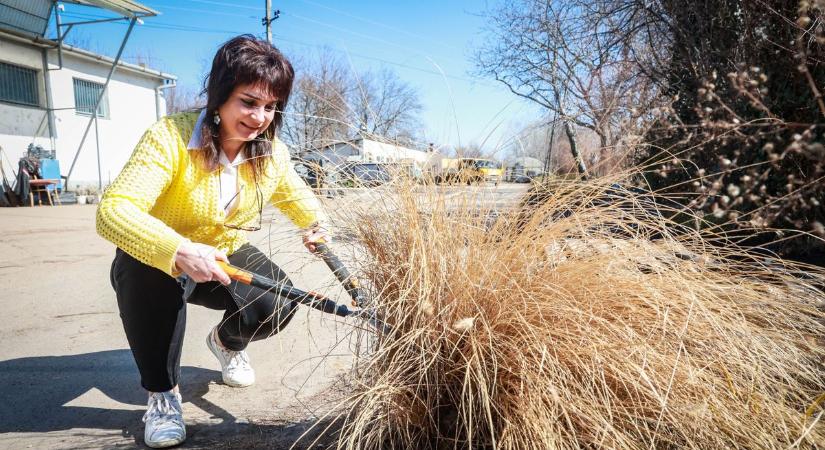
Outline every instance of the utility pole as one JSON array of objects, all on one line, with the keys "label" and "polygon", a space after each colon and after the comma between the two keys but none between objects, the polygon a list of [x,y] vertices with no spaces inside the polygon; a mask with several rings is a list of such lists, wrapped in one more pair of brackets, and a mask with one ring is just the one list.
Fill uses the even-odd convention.
[{"label": "utility pole", "polygon": [[271,0],[266,0],[265,3],[266,14],[264,18],[262,18],[262,25],[264,25],[266,29],[266,33],[267,41],[272,45],[272,39],[271,24],[274,20],[278,19],[280,14],[280,10],[271,11]]},{"label": "utility pole", "polygon": [[266,0],[265,5],[266,10],[265,19],[265,24],[267,41],[272,44],[271,21],[270,15],[271,9],[271,0]]},{"label": "utility pole", "polygon": [[550,173],[551,165],[552,152],[554,141],[558,117],[558,113],[557,110],[554,114],[553,120],[550,125],[551,127],[550,136],[546,155],[544,161],[543,169],[543,173],[546,175]]}]

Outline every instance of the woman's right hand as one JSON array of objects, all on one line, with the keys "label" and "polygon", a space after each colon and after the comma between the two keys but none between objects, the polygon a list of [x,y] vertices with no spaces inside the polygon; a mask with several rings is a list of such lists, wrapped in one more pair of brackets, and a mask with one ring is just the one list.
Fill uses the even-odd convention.
[{"label": "woman's right hand", "polygon": [[185,273],[196,282],[200,283],[212,281],[217,281],[225,285],[230,284],[231,279],[215,261],[218,260],[229,262],[225,253],[215,248],[208,245],[197,243],[187,242],[180,245],[175,256],[175,264],[177,268]]}]

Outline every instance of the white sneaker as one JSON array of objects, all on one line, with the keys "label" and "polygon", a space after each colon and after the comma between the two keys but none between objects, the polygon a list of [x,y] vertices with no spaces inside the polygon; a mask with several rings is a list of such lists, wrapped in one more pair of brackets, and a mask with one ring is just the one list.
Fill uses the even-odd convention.
[{"label": "white sneaker", "polygon": [[153,448],[163,448],[172,446],[182,443],[186,438],[186,432],[182,414],[181,395],[172,391],[154,393],[149,397],[147,413],[142,417],[145,424],[144,441],[147,446]]},{"label": "white sneaker", "polygon": [[208,347],[220,362],[222,374],[222,378],[225,384],[234,387],[246,387],[252,385],[255,381],[255,375],[254,370],[251,366],[249,358],[245,351],[234,351],[226,349],[218,342],[217,331],[217,326],[208,335],[206,341]]}]

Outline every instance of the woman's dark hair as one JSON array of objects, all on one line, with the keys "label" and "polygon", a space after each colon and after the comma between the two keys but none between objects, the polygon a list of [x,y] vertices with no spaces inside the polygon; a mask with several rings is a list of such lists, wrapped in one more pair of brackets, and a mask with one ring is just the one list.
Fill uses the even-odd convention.
[{"label": "woman's dark hair", "polygon": [[283,116],[293,84],[294,72],[292,65],[280,51],[269,43],[246,34],[232,38],[221,46],[214,57],[211,69],[205,81],[202,94],[206,95],[207,102],[202,131],[202,156],[207,168],[213,170],[218,166],[220,153],[219,126],[213,119],[219,107],[226,102],[235,88],[240,85],[248,84],[264,86],[276,100],[275,115],[270,125],[258,138],[245,144],[246,159],[254,162],[251,166],[256,177],[261,174],[267,157],[272,153],[271,143],[282,123]]}]

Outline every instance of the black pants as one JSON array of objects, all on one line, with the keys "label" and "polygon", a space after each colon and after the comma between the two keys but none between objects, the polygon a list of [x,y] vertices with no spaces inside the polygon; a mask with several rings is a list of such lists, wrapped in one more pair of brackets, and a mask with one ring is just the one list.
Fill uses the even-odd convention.
[{"label": "black pants", "polygon": [[[250,342],[272,336],[282,329],[294,315],[297,305],[269,292],[233,281],[228,287],[217,282],[199,283],[188,299],[183,299],[183,289],[176,279],[157,269],[144,264],[118,248],[109,274],[116,293],[121,319],[141,376],[141,384],[147,391],[160,392],[169,390],[178,384],[180,372],[180,360],[186,321],[186,304],[191,303],[226,312],[217,330],[221,343],[230,350],[243,350]],[[285,274],[261,252],[247,243],[228,258],[231,264],[276,280],[291,286],[291,282]]]}]

